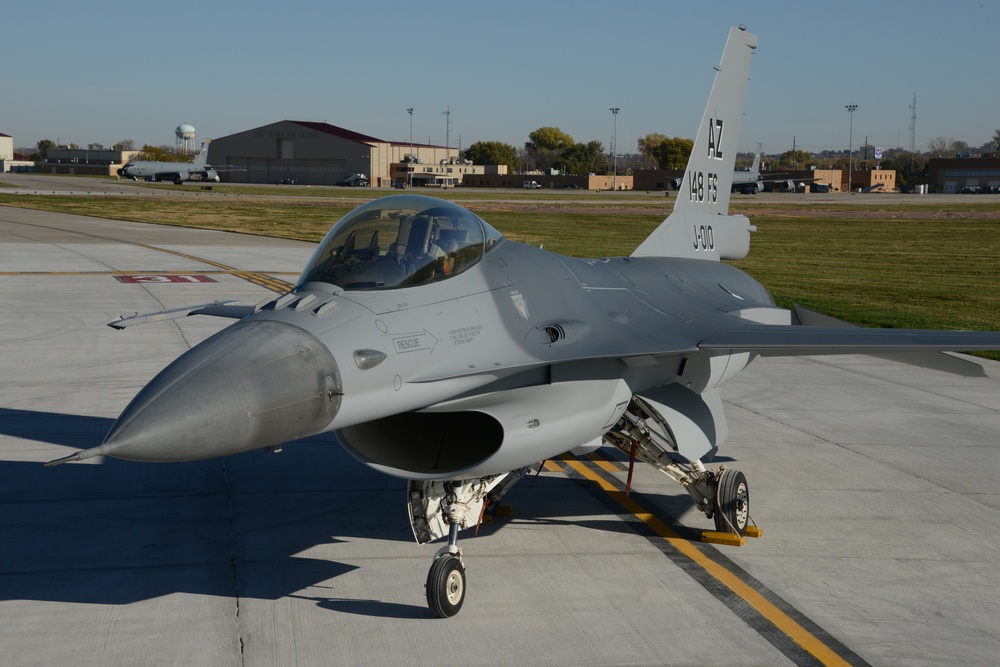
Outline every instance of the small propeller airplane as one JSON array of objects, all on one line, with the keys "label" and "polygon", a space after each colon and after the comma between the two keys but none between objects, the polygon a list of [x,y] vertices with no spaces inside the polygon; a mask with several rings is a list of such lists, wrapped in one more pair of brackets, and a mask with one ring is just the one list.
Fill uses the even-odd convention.
[{"label": "small propeller airplane", "polygon": [[178,162],[148,161],[130,161],[117,171],[119,176],[136,180],[143,179],[149,181],[171,181],[178,186],[186,181],[207,182],[220,182],[218,170],[207,164],[209,141],[204,141],[200,151],[192,163]]},{"label": "small propeller airplane", "polygon": [[804,308],[780,309],[760,282],[720,260],[745,257],[754,228],[745,216],[727,214],[749,68],[758,38],[743,26],[731,29],[673,211],[629,257],[585,259],[564,256],[512,241],[465,208],[437,198],[404,194],[372,200],[349,213],[329,230],[292,291],[256,305],[222,302],[113,320],[113,328],[200,314],[239,320],[181,355],[148,383],[126,407],[102,443],[46,465],[106,456],[135,461],[171,462],[221,457],[331,431],[350,454],[374,469],[408,480],[406,503],[417,542],[448,538],[434,558],[425,584],[428,606],[440,618],[457,614],[468,590],[458,531],[477,525],[484,506],[491,506],[536,464],[567,452],[586,453],[608,444],[656,467],[681,485],[717,530],[744,535],[749,525],[749,487],[743,472],[710,462],[728,434],[719,387],[759,356],[867,354],[969,376],[984,375],[978,363],[941,352],[1000,349],[1000,333],[860,328]]}]

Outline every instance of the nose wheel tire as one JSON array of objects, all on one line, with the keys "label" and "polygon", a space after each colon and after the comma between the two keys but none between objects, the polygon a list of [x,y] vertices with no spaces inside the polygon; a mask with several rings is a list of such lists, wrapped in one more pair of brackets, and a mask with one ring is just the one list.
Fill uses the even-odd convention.
[{"label": "nose wheel tire", "polygon": [[446,554],[435,560],[429,572],[426,584],[426,594],[429,608],[436,617],[443,618],[451,617],[457,614],[463,605],[466,588],[466,582],[465,569],[458,557],[452,554]]},{"label": "nose wheel tire", "polygon": [[716,494],[716,505],[714,516],[716,530],[720,532],[734,533],[744,537],[749,521],[749,490],[745,475],[739,470],[726,470],[719,482]]}]

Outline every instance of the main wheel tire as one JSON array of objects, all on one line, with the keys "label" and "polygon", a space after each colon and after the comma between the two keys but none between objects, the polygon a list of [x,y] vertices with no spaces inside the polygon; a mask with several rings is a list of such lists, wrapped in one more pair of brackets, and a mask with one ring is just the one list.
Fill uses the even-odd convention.
[{"label": "main wheel tire", "polygon": [[717,493],[717,503],[714,514],[715,525],[717,531],[730,533],[734,532],[740,536],[744,536],[749,522],[749,490],[745,475],[739,470],[726,470],[722,478]]},{"label": "main wheel tire", "polygon": [[463,605],[466,587],[465,569],[457,556],[449,554],[441,557],[434,561],[429,572],[426,585],[426,594],[429,607],[433,614],[440,618],[452,617],[457,614]]}]

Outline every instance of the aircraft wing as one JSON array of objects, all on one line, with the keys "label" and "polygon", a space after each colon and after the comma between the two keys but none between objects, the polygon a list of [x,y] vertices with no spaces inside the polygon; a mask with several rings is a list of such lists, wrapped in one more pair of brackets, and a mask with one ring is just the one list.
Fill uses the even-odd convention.
[{"label": "aircraft wing", "polygon": [[1000,332],[885,329],[834,326],[826,327],[791,325],[750,325],[742,328],[710,334],[697,345],[702,350],[742,350],[765,356],[787,356],[853,354],[861,354],[970,377],[982,377],[986,374],[976,362],[942,353],[969,351],[1000,350]]},{"label": "aircraft wing", "polygon": [[1000,332],[923,330],[822,327],[787,325],[750,325],[745,328],[711,334],[697,345],[700,350],[735,349],[754,352],[766,356],[810,355],[817,354],[859,354],[918,351],[967,351],[1000,350]]}]

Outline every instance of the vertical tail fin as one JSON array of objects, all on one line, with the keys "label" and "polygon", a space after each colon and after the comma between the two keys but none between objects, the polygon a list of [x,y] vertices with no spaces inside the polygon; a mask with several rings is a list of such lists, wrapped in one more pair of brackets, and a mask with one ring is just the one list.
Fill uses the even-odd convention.
[{"label": "vertical tail fin", "polygon": [[712,259],[740,259],[749,251],[749,235],[754,230],[746,217],[727,215],[751,57],[757,46],[757,37],[741,25],[731,29],[717,74],[677,197],[673,212],[634,252],[632,256],[667,256]]},{"label": "vertical tail fin", "polygon": [[206,165],[208,161],[207,161],[209,145],[211,140],[205,140],[202,144],[200,151],[193,161],[193,164],[200,165]]}]

